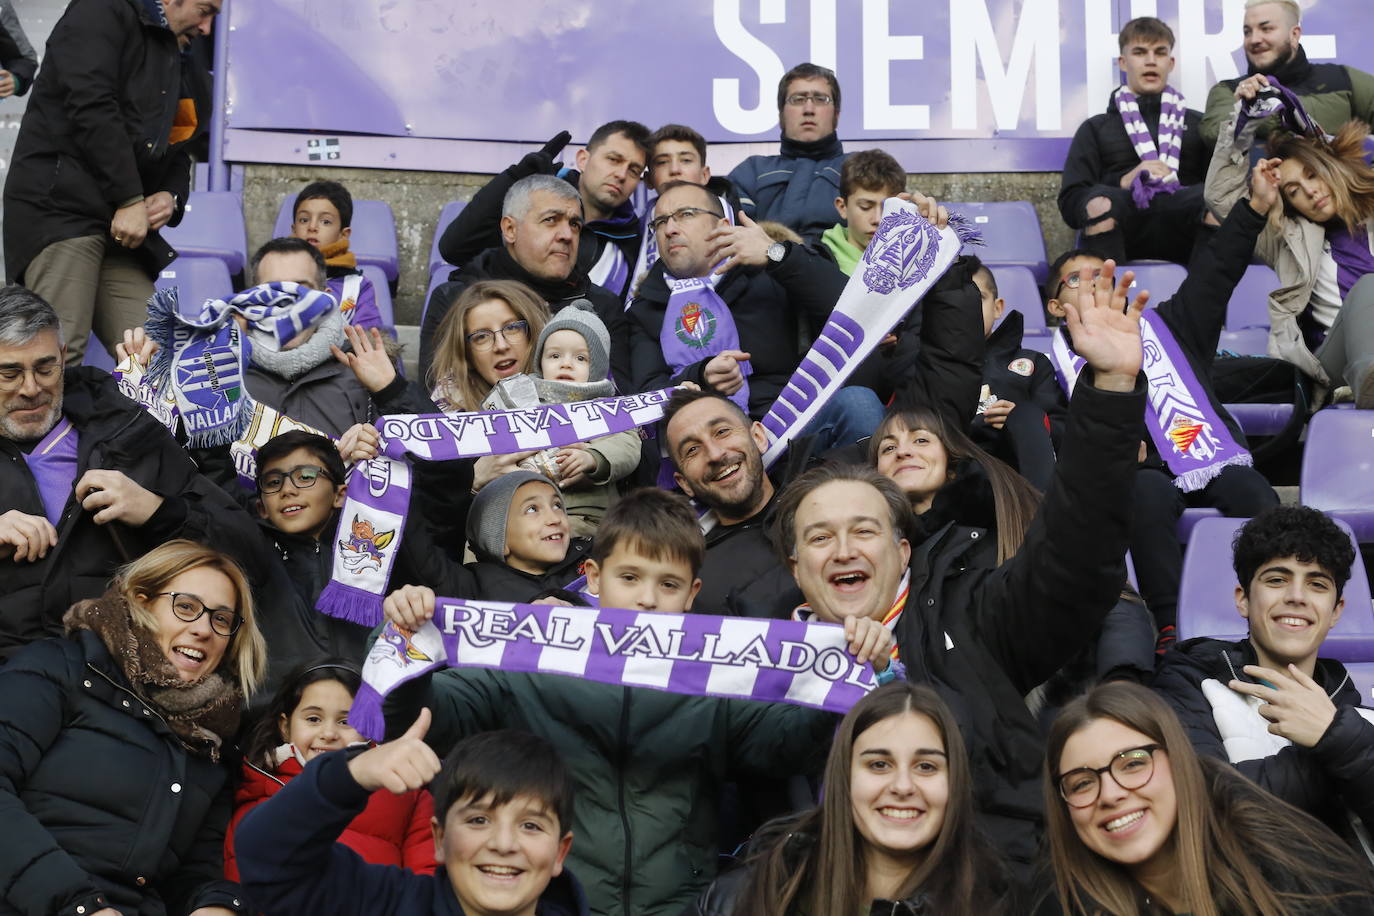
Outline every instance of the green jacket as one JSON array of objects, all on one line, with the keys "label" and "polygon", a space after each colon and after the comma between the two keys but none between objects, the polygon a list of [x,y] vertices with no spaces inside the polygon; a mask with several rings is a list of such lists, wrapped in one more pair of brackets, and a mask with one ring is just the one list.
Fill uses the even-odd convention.
[{"label": "green jacket", "polygon": [[[1300,46],[1297,55],[1276,74],[1284,86],[1299,96],[1307,113],[1328,132],[1335,133],[1349,120],[1358,119],[1374,124],[1374,76],[1352,67],[1331,63],[1310,64]],[[1235,89],[1244,76],[1216,83],[1209,93],[1201,126],[1201,136],[1209,148],[1215,147],[1222,125],[1230,119],[1235,102]],[[1257,135],[1258,139],[1266,138],[1270,128],[1278,122],[1276,117],[1262,122]]]},{"label": "green jacket", "polygon": [[718,809],[723,785],[737,775],[780,779],[817,769],[828,751],[837,716],[801,706],[672,694],[647,688],[629,688],[562,676],[451,668],[417,680],[415,688],[395,691],[386,705],[387,721],[394,727],[413,722],[422,704],[431,707],[434,720],[426,739],[441,756],[466,734],[508,727],[541,735],[558,748],[576,783],[574,838],[568,865],[583,884],[593,913],[605,916],[679,916],[710,883],[716,874]]},{"label": "green jacket", "polygon": [[846,225],[842,222],[836,224],[824,232],[821,237],[821,242],[834,255],[837,266],[848,276],[852,276],[853,272],[863,255],[863,250],[856,247],[849,239]]}]

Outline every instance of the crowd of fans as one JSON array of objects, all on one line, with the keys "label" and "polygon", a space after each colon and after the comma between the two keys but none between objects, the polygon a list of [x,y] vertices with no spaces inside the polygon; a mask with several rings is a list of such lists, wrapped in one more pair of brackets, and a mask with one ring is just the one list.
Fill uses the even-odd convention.
[{"label": "crowd of fans", "polygon": [[[951,216],[880,149],[846,155],[837,136],[842,91],[833,71],[795,66],[778,84],[781,150],[712,176],[702,135],[686,125],[610,121],[563,167],[565,132],[492,179],[442,233],[439,252],[458,267],[425,304],[417,378],[409,378],[349,246],[353,199],[337,181],[312,181],[295,198],[292,231],[252,255],[245,289],[175,319],[151,279],[176,254],[157,232],[182,217],[193,145],[209,117],[203,79],[180,52],[219,12],[219,0],[75,0],[55,27],[40,70],[13,19],[0,13],[0,96],[32,91],[3,193],[7,285],[0,296],[0,775],[0,913],[126,916],[265,914],[1017,914],[1374,914],[1374,714],[1322,643],[1344,614],[1374,614],[1342,597],[1360,553],[1342,529],[1316,509],[1282,505],[1218,389],[1215,363],[1228,300],[1254,256],[1275,268],[1268,359],[1305,376],[1318,398],[1374,408],[1374,173],[1367,158],[1374,76],[1305,59],[1296,2],[1247,0],[1245,76],[1215,86],[1201,115],[1170,86],[1174,35],[1158,18],[1134,18],[1119,33],[1124,83],[1072,139],[1059,205],[1081,244],[1054,260],[1042,301],[1005,301],[988,266],[961,255],[871,353],[767,468],[767,415],[864,258],[890,197],[943,229]],[[434,619],[438,597],[833,624],[879,684],[842,717],[816,708],[482,667],[445,667],[405,682],[385,699],[386,741],[371,743],[349,723],[375,627],[318,609],[342,547],[373,558],[395,541],[381,613],[407,639]],[[349,515],[350,468],[384,454],[380,418],[551,406],[671,387],[660,423],[562,447],[450,460],[409,459],[411,510],[388,532]],[[1178,637],[1181,513],[1190,506],[1247,519],[1233,544],[1238,641]],[[1166,302],[1149,303],[1124,260],[1176,259],[1188,277]],[[1052,355],[1028,348],[1013,308],[1045,311],[1059,325]],[[119,359],[121,379],[81,364],[90,332]],[[284,423],[237,454],[249,408]],[[222,407],[196,400],[198,373],[234,389]],[[176,394],[139,404],[126,381],[145,376]]]}]

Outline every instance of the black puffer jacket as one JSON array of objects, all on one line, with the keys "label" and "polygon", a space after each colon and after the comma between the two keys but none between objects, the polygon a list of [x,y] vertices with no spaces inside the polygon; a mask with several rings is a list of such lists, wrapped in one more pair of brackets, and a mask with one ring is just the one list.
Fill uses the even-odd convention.
[{"label": "black puffer jacket", "polygon": [[237,886],[223,879],[222,847],[232,804],[229,763],[194,755],[130,686],[98,636],[82,629],[67,639],[41,640],[12,657],[0,671],[0,813],[5,827],[0,843],[0,913],[80,916],[110,905],[131,916],[182,916],[202,906],[219,906],[245,913]]},{"label": "black puffer jacket", "polygon": [[[42,249],[53,242],[91,235],[107,236],[116,208],[157,191],[171,192],[179,202],[169,225],[178,224],[190,185],[191,160],[188,148],[209,121],[204,74],[183,73],[183,59],[174,33],[151,18],[141,0],[73,0],[54,27],[19,131],[4,190],[4,247],[9,282],[22,282],[25,268]],[[198,125],[189,138],[172,145],[170,138],[180,98],[187,92],[197,103]],[[151,277],[176,255],[156,232],[136,251]]]},{"label": "black puffer jacket", "polygon": [[[986,357],[983,369],[983,384],[987,385],[991,396],[1018,404],[1031,404],[1043,411],[1050,424],[1049,434],[1056,444],[1061,441],[1067,413],[1067,401],[1056,377],[1053,365],[1046,355],[1022,346],[1024,334],[1024,317],[1018,312],[1010,313],[987,339]],[[986,449],[994,443],[996,431],[986,426],[980,418],[971,426],[973,439]]]},{"label": "black puffer jacket", "polygon": [[467,565],[466,569],[474,581],[472,598],[518,603],[527,603],[558,592],[582,574],[582,566],[589,555],[591,543],[589,539],[575,538],[569,542],[569,548],[564,560],[542,574],[527,573],[489,557],[480,557],[478,561]]},{"label": "black puffer jacket", "polygon": [[1374,711],[1360,712],[1361,696],[1343,665],[1334,659],[1318,659],[1313,679],[1327,692],[1338,711],[1331,725],[1313,748],[1287,745],[1267,732],[1268,722],[1257,713],[1255,702],[1226,688],[1231,679],[1254,683],[1242,668],[1259,663],[1251,641],[1231,642],[1199,637],[1179,643],[1161,660],[1153,686],[1177,713],[1194,747],[1202,754],[1233,762],[1237,769],[1269,792],[1324,821],[1339,833],[1349,834],[1348,812],[1357,813],[1366,825],[1374,824]]},{"label": "black puffer jacket", "polygon": [[[1128,136],[1114,101],[1110,101],[1105,112],[1091,117],[1080,125],[1072,141],[1064,167],[1061,189],[1058,200],[1062,217],[1071,228],[1081,229],[1086,221],[1085,206],[1100,185],[1119,188],[1122,177],[1140,164],[1141,160]],[[1209,148],[1203,141],[1200,132],[1202,113],[1187,108],[1180,152],[1178,175],[1182,187],[1204,182],[1211,157]],[[1158,128],[1161,106],[1161,95],[1138,97],[1141,113],[1152,139],[1158,144]]]},{"label": "black puffer jacket", "polygon": [[[118,469],[136,483],[165,498],[163,504],[140,529],[120,523],[97,525],[71,496],[57,525],[58,545],[37,563],[0,562],[0,654],[8,654],[19,646],[40,637],[61,634],[61,617],[74,601],[101,596],[116,568],[171,538],[181,537],[213,544],[243,541],[253,535],[254,521],[224,492],[200,475],[184,448],[142,408],[120,394],[110,375],[90,367],[65,370],[63,410],[79,434],[77,480],[89,469]],[[45,514],[38,487],[15,441],[0,437],[0,507],[41,517]]]}]

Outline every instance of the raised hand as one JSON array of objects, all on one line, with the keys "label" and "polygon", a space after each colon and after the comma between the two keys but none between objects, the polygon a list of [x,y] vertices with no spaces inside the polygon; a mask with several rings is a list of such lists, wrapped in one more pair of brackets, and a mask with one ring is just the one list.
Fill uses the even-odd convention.
[{"label": "raised hand", "polygon": [[380,435],[374,425],[363,423],[358,423],[346,430],[337,443],[337,448],[345,464],[351,464],[361,460],[369,460],[379,455]]},{"label": "raised hand", "polygon": [[146,368],[159,348],[158,344],[148,338],[143,327],[124,329],[122,342],[116,344],[115,353],[117,363],[123,363],[128,357],[133,356],[136,362]]},{"label": "raised hand", "polygon": [[364,329],[351,325],[345,325],[344,332],[353,350],[346,352],[331,344],[331,351],[336,360],[348,367],[359,381],[369,392],[376,393],[382,391],[396,379],[396,370],[386,351],[382,333],[378,328]]},{"label": "raised hand", "polygon": [[1248,665],[1243,668],[1245,673],[1274,686],[1231,680],[1228,685],[1232,690],[1264,700],[1257,712],[1270,723],[1268,731],[1303,747],[1314,747],[1330,727],[1337,713],[1336,707],[1323,688],[1295,665],[1289,665],[1285,672],[1258,665]]},{"label": "raised hand", "polygon": [[385,598],[383,604],[384,617],[396,627],[410,633],[416,632],[433,618],[435,610],[436,596],[433,590],[426,586],[406,585],[394,591]]},{"label": "raised hand", "polygon": [[922,217],[934,223],[937,228],[943,229],[948,225],[949,217],[948,210],[937,202],[935,198],[923,195],[918,192],[901,192],[897,197],[915,204]]},{"label": "raised hand", "polygon": [[705,382],[715,390],[728,396],[733,395],[741,389],[744,383],[744,376],[740,364],[750,358],[750,354],[742,351],[728,350],[721,352],[707,362],[703,373]]},{"label": "raised hand", "polygon": [[371,793],[383,788],[397,795],[426,787],[442,768],[439,758],[423,740],[432,721],[429,708],[423,708],[415,721],[403,735],[395,740],[379,745],[353,757],[348,764],[350,773],[361,788]]},{"label": "raised hand", "polygon": [[724,259],[714,273],[723,274],[734,266],[761,266],[767,263],[767,252],[775,241],[745,213],[740,211],[737,225],[722,224],[708,234],[707,240],[712,246],[708,258],[709,263]]},{"label": "raised hand", "polygon": [[846,617],[844,621],[845,635],[848,641],[848,650],[859,663],[871,662],[875,671],[882,672],[888,667],[893,640],[892,632],[879,621],[871,618]]},{"label": "raised hand", "polygon": [[1127,298],[1135,274],[1127,270],[1114,285],[1115,262],[1107,259],[1095,281],[1089,268],[1081,269],[1076,299],[1068,294],[1062,301],[1075,351],[1094,369],[1093,385],[1102,390],[1133,391],[1142,365],[1143,355],[1139,324],[1150,294],[1142,290],[1132,301]]},{"label": "raised hand", "polygon": [[1269,87],[1268,78],[1262,74],[1255,74],[1241,81],[1237,86],[1234,96],[1237,100],[1250,101],[1256,98],[1259,92]]},{"label": "raised hand", "polygon": [[1250,185],[1250,206],[1259,215],[1268,215],[1280,198],[1280,181],[1278,169],[1283,160],[1279,158],[1271,158],[1258,161],[1251,174]]}]

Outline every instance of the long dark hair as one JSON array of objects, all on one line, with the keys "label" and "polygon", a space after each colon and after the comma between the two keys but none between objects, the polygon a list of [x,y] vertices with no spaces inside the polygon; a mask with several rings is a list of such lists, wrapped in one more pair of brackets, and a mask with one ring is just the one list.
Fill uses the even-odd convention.
[{"label": "long dark hair", "polygon": [[783,916],[798,911],[813,914],[837,914],[867,911],[864,841],[854,822],[851,798],[851,759],[855,742],[866,730],[889,718],[913,712],[928,717],[940,732],[948,760],[948,798],[941,831],[900,891],[902,899],[922,892],[935,906],[934,912],[998,913],[1006,907],[1005,894],[1009,884],[1003,864],[978,833],[974,821],[971,768],[958,726],[947,704],[930,688],[901,681],[882,686],[859,701],[843,719],[830,750],[825,772],[825,794],[821,805],[801,816],[767,825],[755,842],[748,882],[734,909],[735,916]]},{"label": "long dark hair", "polygon": [[957,462],[974,462],[983,469],[991,486],[997,522],[998,564],[1003,563],[1017,552],[1040,505],[1041,493],[1011,467],[982,449],[961,430],[945,421],[939,413],[925,406],[888,411],[871,439],[870,462],[876,467],[883,438],[895,429],[928,431],[940,441],[947,455],[947,463],[952,481]]},{"label": "long dark hair", "polygon": [[[1280,916],[1308,912],[1331,912],[1330,901],[1340,897],[1364,898],[1374,904],[1374,877],[1337,836],[1311,816],[1271,795],[1221,761],[1198,756],[1173,710],[1152,691],[1130,682],[1112,682],[1097,687],[1067,705],[1050,730],[1043,783],[1048,839],[1058,893],[1067,913],[1133,916],[1141,911],[1142,890],[1126,869],[1088,849],[1079,839],[1056,781],[1066,740],[1096,719],[1110,719],[1141,733],[1163,747],[1173,779],[1178,809],[1174,840],[1179,873],[1176,878],[1186,911],[1197,916]],[[1280,878],[1287,889],[1274,887],[1274,878]]]},{"label": "long dark hair", "polygon": [[245,745],[245,759],[256,766],[270,770],[276,766],[271,753],[284,742],[280,724],[283,716],[289,719],[299,704],[306,689],[312,684],[325,681],[337,681],[355,697],[362,682],[361,673],[357,665],[345,657],[323,657],[297,665],[286,674],[280,686],[254,726]]}]

